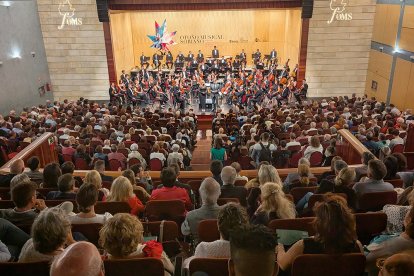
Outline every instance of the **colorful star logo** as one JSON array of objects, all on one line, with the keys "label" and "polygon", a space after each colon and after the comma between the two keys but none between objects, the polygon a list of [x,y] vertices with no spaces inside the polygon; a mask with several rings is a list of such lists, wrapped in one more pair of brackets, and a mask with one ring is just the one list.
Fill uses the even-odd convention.
[{"label": "colorful star logo", "polygon": [[177,44],[177,43],[173,41],[173,37],[176,33],[176,31],[169,33],[168,34],[167,29],[166,20],[164,20],[162,25],[160,26],[156,21],[155,24],[155,28],[156,34],[154,35],[147,35],[148,37],[153,43],[150,48],[155,48],[160,50],[164,52],[169,50],[168,46]]}]

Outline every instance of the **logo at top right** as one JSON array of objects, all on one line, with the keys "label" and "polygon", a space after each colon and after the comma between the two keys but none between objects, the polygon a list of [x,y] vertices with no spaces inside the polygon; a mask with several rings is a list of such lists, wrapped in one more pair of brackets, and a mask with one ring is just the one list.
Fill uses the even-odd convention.
[{"label": "logo at top right", "polygon": [[348,12],[347,13],[346,7],[349,3],[349,0],[331,0],[330,3],[330,9],[332,10],[332,14],[330,20],[327,21],[328,24],[330,24],[334,21],[348,21],[352,20],[352,13]]}]

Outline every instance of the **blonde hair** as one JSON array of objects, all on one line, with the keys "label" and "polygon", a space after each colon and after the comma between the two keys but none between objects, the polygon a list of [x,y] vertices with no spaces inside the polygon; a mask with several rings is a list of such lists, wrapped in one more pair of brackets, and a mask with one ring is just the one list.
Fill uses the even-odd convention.
[{"label": "blonde hair", "polygon": [[356,174],[354,169],[352,168],[347,167],[342,169],[341,169],[334,181],[336,186],[346,186],[350,184],[355,180]]},{"label": "blonde hair", "polygon": [[258,172],[258,176],[259,184],[262,185],[266,183],[267,182],[271,182],[279,184],[281,187],[282,185],[282,183],[276,168],[271,165],[261,165],[259,170]]},{"label": "blonde hair", "polygon": [[100,189],[102,186],[102,179],[98,171],[94,170],[92,170],[86,173],[84,181],[86,183],[92,184],[98,188],[96,189]]},{"label": "blonde hair", "polygon": [[127,201],[129,198],[133,196],[133,188],[131,184],[129,179],[123,176],[118,176],[113,182],[111,186],[110,193],[107,198],[107,201]]},{"label": "blonde hair", "polygon": [[127,257],[131,254],[136,251],[139,244],[143,242],[143,226],[137,217],[131,215],[126,213],[117,213],[105,223],[99,233],[100,238],[99,242],[102,247],[110,254],[115,257],[122,258]]},{"label": "blonde hair", "polygon": [[288,199],[286,197],[281,187],[278,183],[273,183],[269,182],[264,184],[261,188],[261,198],[262,202],[259,210],[266,212],[268,214],[274,211],[279,219],[290,219],[296,217],[296,212],[294,204]]},{"label": "blonde hair", "polygon": [[307,186],[309,185],[310,181],[309,174],[310,176],[310,169],[308,165],[306,164],[301,164],[299,165],[298,166],[298,170],[299,180],[300,184]]}]

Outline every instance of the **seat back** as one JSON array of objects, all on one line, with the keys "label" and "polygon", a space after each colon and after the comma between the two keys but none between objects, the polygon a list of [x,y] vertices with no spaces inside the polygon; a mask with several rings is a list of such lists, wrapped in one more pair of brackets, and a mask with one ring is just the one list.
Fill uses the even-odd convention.
[{"label": "seat back", "polygon": [[387,204],[396,204],[397,202],[397,193],[394,191],[387,191],[385,192],[380,192],[366,193],[362,195],[359,199],[358,204],[359,202],[359,210],[362,211],[377,211],[382,210],[383,206]]},{"label": "seat back", "polygon": [[109,159],[109,167],[111,171],[118,171],[119,168],[123,169],[122,168],[122,166],[119,160],[115,159],[111,159],[110,161]]},{"label": "seat back", "polygon": [[87,238],[89,242],[93,243],[95,246],[99,247],[99,232],[102,227],[102,224],[98,223],[88,223],[86,224],[72,224],[72,233],[74,232],[78,232],[82,234]]},{"label": "seat back", "polygon": [[305,194],[309,192],[315,193],[318,187],[316,186],[313,186],[309,187],[297,187],[293,188],[290,190],[290,194],[292,195],[294,199],[294,203],[296,204],[300,199],[302,199]]},{"label": "seat back", "polygon": [[242,186],[244,187],[247,182],[247,180],[243,179],[238,179],[240,180],[236,180],[234,184],[236,186]]},{"label": "seat back", "polygon": [[387,215],[382,212],[371,212],[367,213],[356,213],[355,216],[356,224],[356,228],[358,239],[363,244],[367,244],[376,236],[377,236],[386,229],[387,223]]},{"label": "seat back", "polygon": [[402,144],[396,144],[398,145],[394,145],[391,150],[392,150],[392,153],[403,153],[404,151],[404,145]]},{"label": "seat back", "polygon": [[95,212],[98,214],[103,214],[106,212],[110,213],[110,214],[114,215],[118,213],[129,213],[131,212],[131,208],[127,202],[97,202],[95,206]]},{"label": "seat back", "polygon": [[0,262],[0,275],[15,276],[28,275],[45,276],[49,276],[49,262],[45,261],[41,261],[43,262],[31,262],[27,263],[9,262]]},{"label": "seat back", "polygon": [[85,159],[81,158],[76,158],[75,161],[75,166],[77,170],[89,170],[89,166],[86,161]]},{"label": "seat back", "polygon": [[170,220],[175,221],[179,226],[184,220],[185,206],[183,201],[179,200],[151,200],[146,203],[144,216],[150,221]]},{"label": "seat back", "polygon": [[312,153],[309,159],[312,168],[313,167],[317,167],[321,165],[323,158],[323,154],[321,152],[317,151]]},{"label": "seat back", "polygon": [[140,160],[136,158],[132,158],[130,159],[129,159],[128,163],[128,167],[130,167],[136,164],[141,164]]},{"label": "seat back", "polygon": [[403,187],[404,185],[404,181],[401,179],[394,179],[390,180],[387,180],[385,181],[393,185],[395,189],[396,188],[405,188]]},{"label": "seat back", "polygon": [[13,208],[15,207],[14,202],[11,200],[0,200],[0,209],[4,209]]},{"label": "seat back", "polygon": [[312,225],[314,218],[310,217],[304,217],[306,218],[285,219],[276,219],[271,221],[268,225],[268,227],[274,231],[278,229],[295,230],[303,231],[307,231],[309,235],[310,236],[315,234],[315,231]]},{"label": "seat back", "polygon": [[160,162],[162,161],[156,158],[154,158],[150,160],[150,167],[152,171],[161,171],[163,166],[162,162]]},{"label": "seat back", "polygon": [[217,200],[217,204],[220,206],[224,205],[228,203],[235,203],[240,204],[240,200],[237,198],[220,198]]},{"label": "seat back", "polygon": [[120,275],[125,276],[148,275],[157,276],[164,276],[164,268],[163,264],[161,260],[157,258],[133,258],[135,259],[112,260],[104,260],[105,276],[116,276]]},{"label": "seat back", "polygon": [[220,239],[220,234],[218,229],[217,220],[218,219],[206,219],[208,220],[203,220],[199,222],[198,227],[198,235],[199,241],[207,242],[211,242]]},{"label": "seat back", "polygon": [[295,258],[292,265],[291,275],[294,276],[328,275],[343,276],[348,276],[352,275],[355,276],[364,274],[365,265],[366,259],[364,255],[359,253],[354,253],[352,254],[333,255],[323,254],[307,254],[301,255]]},{"label": "seat back", "polygon": [[299,159],[303,157],[303,151],[298,151],[300,152],[293,153],[289,160],[289,167],[293,168],[297,168],[298,166]]},{"label": "seat back", "polygon": [[203,272],[207,274],[207,275],[222,276],[227,276],[229,275],[228,270],[228,259],[226,258],[195,258],[193,259],[192,259],[189,265],[190,276],[191,275],[195,272]]},{"label": "seat back", "polygon": [[[179,236],[179,232],[177,223],[173,221],[169,221],[165,220],[163,222],[161,221],[157,221],[143,222],[144,232],[145,234],[149,234],[152,236],[157,236],[159,242],[171,241],[175,241]],[[161,226],[162,224],[162,228],[161,230]]]},{"label": "seat back", "polygon": [[73,155],[65,154],[62,155],[65,162],[68,161],[74,162],[73,161]]},{"label": "seat back", "polygon": [[[324,194],[313,194],[309,199],[308,204],[308,208],[311,209],[313,208],[317,201],[318,202],[323,202],[326,195]],[[347,199],[347,195],[343,193],[336,193],[334,194],[342,197],[346,200]]]}]

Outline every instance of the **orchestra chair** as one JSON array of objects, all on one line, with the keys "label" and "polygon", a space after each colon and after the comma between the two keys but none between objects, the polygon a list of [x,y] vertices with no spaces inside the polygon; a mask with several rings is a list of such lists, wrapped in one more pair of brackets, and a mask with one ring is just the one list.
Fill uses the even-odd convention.
[{"label": "orchestra chair", "polygon": [[289,193],[293,196],[295,205],[300,199],[301,199],[309,192],[315,193],[318,187],[319,186],[312,186],[310,187],[296,187],[291,189]]},{"label": "orchestra chair", "polygon": [[44,276],[49,276],[50,265],[48,261],[44,261],[40,262],[29,262],[25,263],[13,262],[0,262],[0,275],[15,276],[29,275]]},{"label": "orchestra chair", "polygon": [[173,221],[177,223],[177,225],[181,225],[185,218],[185,213],[186,211],[184,202],[180,200],[149,200],[145,206],[144,217],[148,219],[148,221],[156,221],[169,220]]},{"label": "orchestra chair", "polygon": [[404,145],[402,144],[396,144],[398,145],[394,145],[391,150],[392,150],[392,153],[403,153],[404,151]]},{"label": "orchestra chair", "polygon": [[234,184],[236,186],[240,186],[244,187],[247,182],[247,180],[243,179],[238,179],[240,180],[236,180]]},{"label": "orchestra chair", "polygon": [[132,259],[104,260],[104,267],[106,276],[120,276],[118,275],[127,276],[144,276],[148,275],[155,276],[164,276],[164,268],[163,264],[161,260],[157,258],[134,258]]},{"label": "orchestra chair", "polygon": [[139,159],[135,158],[131,158],[130,160],[129,158],[128,164],[128,168],[129,168],[134,165],[136,164],[140,165],[141,163]]},{"label": "orchestra chair", "polygon": [[319,167],[321,164],[323,159],[323,155],[322,153],[317,151],[312,153],[309,159],[311,167]]},{"label": "orchestra chair", "polygon": [[150,165],[151,171],[161,171],[163,167],[163,165],[162,161],[156,158],[154,158],[150,160]]},{"label": "orchestra chair", "polygon": [[269,222],[268,227],[274,231],[275,233],[277,229],[295,230],[308,232],[309,236],[316,234],[312,224],[313,220],[314,222],[314,217],[304,217],[306,218],[285,219],[276,219]]},{"label": "orchestra chair", "polygon": [[110,213],[110,214],[114,215],[118,213],[130,213],[131,209],[128,203],[126,202],[100,202],[98,201],[95,206],[95,212],[98,214],[103,214],[106,212]]},{"label": "orchestra chair", "polygon": [[77,232],[78,232],[84,235],[90,243],[93,243],[96,247],[100,248],[99,241],[99,232],[103,225],[99,223],[88,223],[84,224],[72,224],[72,233]]},{"label": "orchestra chair", "polygon": [[300,255],[294,259],[291,270],[291,276],[305,276],[324,275],[347,276],[353,276],[364,275],[365,266],[366,260],[365,256],[361,253],[352,253],[350,254],[342,254],[338,255],[330,254],[306,254]]},{"label": "orchestra chair", "polygon": [[366,193],[361,196],[358,200],[359,212],[378,211],[382,210],[383,206],[387,204],[396,204],[397,202],[397,192],[395,191],[388,191],[384,192],[378,192]]},{"label": "orchestra chair", "polygon": [[88,164],[85,159],[81,158],[76,158],[75,161],[75,168],[78,170],[89,170],[90,168]]},{"label": "orchestra chair", "polygon": [[238,198],[218,198],[217,203],[220,206],[222,206],[228,203],[235,203],[240,204],[240,202]]},{"label": "orchestra chair", "polygon": [[396,188],[404,188],[404,181],[401,179],[394,179],[390,180],[385,180],[385,182],[387,182],[393,185],[395,189]]},{"label": "orchestra chair", "polygon": [[198,237],[200,242],[210,242],[215,241],[220,239],[220,234],[218,229],[217,220],[218,219],[207,219],[199,222],[198,227]]},{"label": "orchestra chair", "polygon": [[62,156],[65,162],[69,161],[72,162],[74,161],[73,155],[66,154],[62,154]]},{"label": "orchestra chair", "polygon": [[195,258],[190,261],[189,266],[189,275],[191,275],[195,272],[203,272],[207,274],[207,275],[222,276],[227,276],[229,275],[228,270],[228,259],[226,258]]},{"label": "orchestra chair", "polygon": [[371,212],[367,213],[356,213],[355,216],[356,224],[356,228],[358,239],[362,244],[367,245],[375,237],[379,235],[386,230],[387,222],[387,215],[382,212]]},{"label": "orchestra chair", "polygon": [[109,162],[109,167],[111,171],[118,171],[118,169],[122,169],[122,166],[120,161],[116,159],[110,159]]}]

